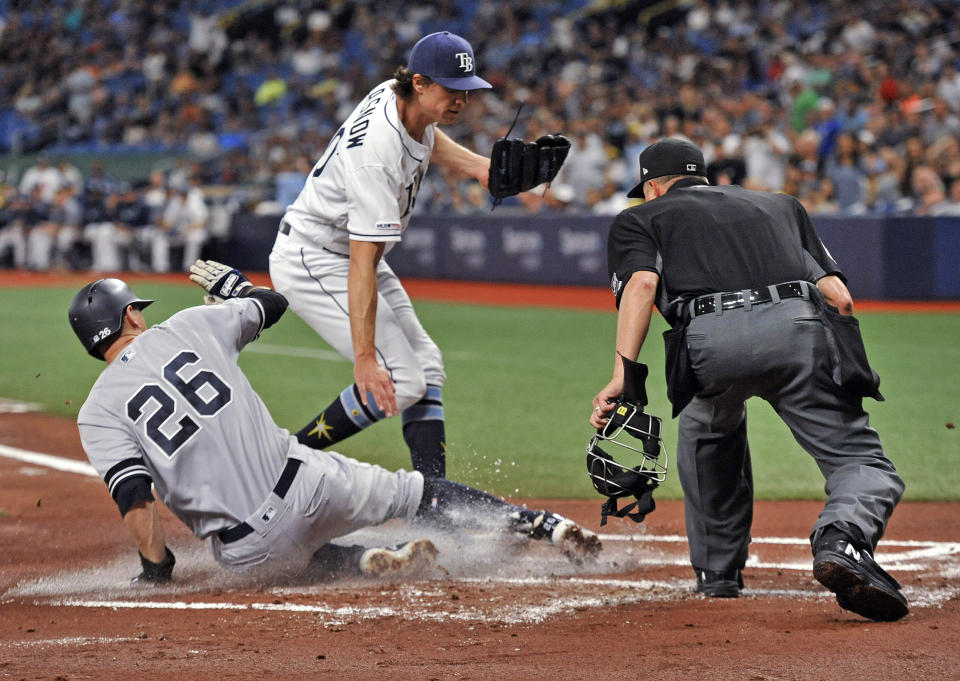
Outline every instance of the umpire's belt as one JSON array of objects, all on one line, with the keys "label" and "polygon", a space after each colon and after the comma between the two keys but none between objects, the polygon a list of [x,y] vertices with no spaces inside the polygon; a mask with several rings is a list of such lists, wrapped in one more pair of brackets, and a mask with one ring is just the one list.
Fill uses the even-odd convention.
[{"label": "umpire's belt", "polygon": [[692,316],[714,313],[718,310],[727,310],[744,307],[749,299],[749,305],[761,304],[771,302],[774,298],[773,292],[775,291],[779,299],[800,298],[805,298],[809,295],[806,289],[808,283],[801,281],[794,281],[769,286],[763,289],[707,294],[695,298],[690,305]]},{"label": "umpire's belt", "polygon": [[[281,474],[277,483],[273,489],[273,493],[282,499],[288,491],[299,469],[302,462],[296,459],[288,458],[285,466]],[[218,537],[223,544],[226,544],[237,541],[249,535],[254,531],[253,527],[244,521],[232,527],[218,531]]]}]

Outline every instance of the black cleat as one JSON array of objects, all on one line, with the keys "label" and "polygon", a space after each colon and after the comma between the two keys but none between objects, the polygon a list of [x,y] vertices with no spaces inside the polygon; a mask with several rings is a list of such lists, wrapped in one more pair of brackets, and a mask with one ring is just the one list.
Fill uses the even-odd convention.
[{"label": "black cleat", "polygon": [[741,570],[737,569],[722,572],[703,570],[694,567],[697,578],[696,592],[712,598],[737,598],[744,586]]},{"label": "black cleat", "polygon": [[817,581],[836,594],[837,603],[843,608],[874,621],[897,621],[909,613],[907,601],[900,591],[901,585],[877,564],[868,551],[858,547],[846,537],[834,538],[818,543],[814,550],[813,573]]}]

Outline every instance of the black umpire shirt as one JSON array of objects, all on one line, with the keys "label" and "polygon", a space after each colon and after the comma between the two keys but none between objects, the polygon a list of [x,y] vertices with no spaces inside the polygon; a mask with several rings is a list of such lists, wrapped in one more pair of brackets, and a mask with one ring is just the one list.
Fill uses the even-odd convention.
[{"label": "black umpire shirt", "polygon": [[829,273],[846,279],[816,233],[806,211],[796,199],[788,195],[748,190],[738,186],[709,186],[694,178],[684,178],[674,183],[665,194],[652,201],[624,210],[613,220],[608,239],[608,268],[618,309],[624,286],[634,272],[645,269],[660,275],[656,301],[657,307],[672,327],[678,322],[679,303],[703,294],[758,288],[787,281],[802,280],[815,282]]}]

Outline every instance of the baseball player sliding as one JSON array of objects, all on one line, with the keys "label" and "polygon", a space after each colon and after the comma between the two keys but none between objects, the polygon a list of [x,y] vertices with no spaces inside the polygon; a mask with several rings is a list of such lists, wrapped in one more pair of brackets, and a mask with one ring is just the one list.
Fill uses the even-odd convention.
[{"label": "baseball player sliding", "polygon": [[189,277],[204,289],[206,306],[191,307],[150,328],[142,310],[154,301],[140,298],[120,279],[100,279],[78,291],[69,308],[70,324],[90,355],[108,362],[77,416],[84,452],[107,486],[141,555],[140,581],[170,580],[176,559],[164,540],[151,484],[169,509],[200,539],[210,538],[214,558],[226,567],[263,569],[267,575],[307,574],[322,577],[362,574],[376,576],[431,564],[437,552],[430,540],[420,539],[395,547],[363,547],[330,541],[358,529],[396,518],[414,518],[438,525],[499,523],[504,529],[554,543],[576,561],[592,556],[601,549],[597,536],[560,515],[518,507],[476,489],[416,471],[390,471],[327,451],[312,450],[277,425],[237,364],[239,351],[279,319],[288,305],[282,293],[252,286],[241,272],[219,263],[197,260]]},{"label": "baseball player sliding", "polygon": [[404,438],[411,452],[413,467],[429,477],[445,476],[445,428],[442,389],[446,377],[440,350],[420,323],[408,295],[383,256],[401,239],[413,211],[421,181],[432,161],[460,175],[475,178],[491,191],[495,201],[554,179],[570,146],[563,136],[550,135],[528,144],[516,139],[498,140],[490,160],[456,143],[436,126],[454,123],[466,105],[470,91],[492,87],[477,75],[473,49],[465,39],[445,31],[424,36],[412,49],[407,66],[398,67],[393,78],[379,84],[364,97],[335,134],[308,177],[296,201],[287,208],[269,259],[272,284],[288,299],[290,306],[333,348],[354,362],[354,381],[296,435],[300,442],[316,448],[329,447],[384,418],[402,414]]}]

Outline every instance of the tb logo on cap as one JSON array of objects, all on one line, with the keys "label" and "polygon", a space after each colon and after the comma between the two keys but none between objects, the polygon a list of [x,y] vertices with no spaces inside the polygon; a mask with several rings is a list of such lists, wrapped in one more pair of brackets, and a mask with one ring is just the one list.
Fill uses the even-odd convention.
[{"label": "tb logo on cap", "polygon": [[469,73],[473,71],[473,59],[468,53],[464,52],[460,52],[455,54],[459,61],[459,68],[466,73]]}]

